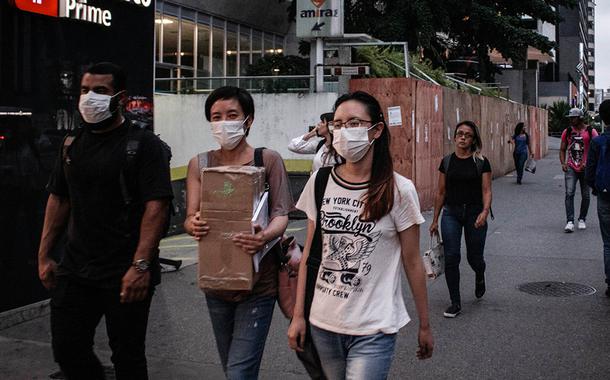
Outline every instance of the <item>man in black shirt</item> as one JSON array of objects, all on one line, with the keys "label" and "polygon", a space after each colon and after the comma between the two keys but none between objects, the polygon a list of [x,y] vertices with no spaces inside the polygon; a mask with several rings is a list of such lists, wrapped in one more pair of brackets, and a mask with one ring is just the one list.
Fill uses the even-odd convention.
[{"label": "man in black shirt", "polygon": [[[158,247],[167,216],[168,203],[172,197],[168,158],[161,142],[152,132],[136,130],[123,117],[121,109],[126,101],[126,77],[121,68],[111,63],[100,63],[92,66],[83,74],[79,103],[83,124],[72,143],[64,143],[48,186],[49,195],[39,253],[39,278],[51,292],[51,326],[54,357],[68,379],[104,379],[103,369],[93,350],[94,329],[104,315],[117,379],[146,379],[145,337],[150,304],[154,288],[159,282]],[[67,223],[67,240],[64,257],[57,265],[49,256],[50,250]],[[127,142],[139,133],[139,147],[131,171],[126,171]],[[126,201],[125,189],[129,189],[131,202]]]}]

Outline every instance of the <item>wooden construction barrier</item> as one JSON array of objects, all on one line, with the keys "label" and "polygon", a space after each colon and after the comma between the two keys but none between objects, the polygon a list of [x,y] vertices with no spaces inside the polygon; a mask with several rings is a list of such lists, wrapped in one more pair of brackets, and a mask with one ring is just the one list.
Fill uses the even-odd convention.
[{"label": "wooden construction barrier", "polygon": [[[350,91],[365,91],[376,97],[382,107],[386,121],[394,123],[388,127],[392,138],[391,148],[395,171],[414,181],[418,192],[422,209],[432,208],[438,181],[438,168],[444,155],[452,153],[454,149],[454,129],[459,122],[466,120],[474,121],[479,127],[483,145],[482,152],[490,161],[494,177],[502,176],[514,169],[513,153],[514,146],[508,143],[514,133],[514,128],[518,122],[523,122],[530,136],[532,149],[537,160],[547,154],[548,115],[546,110],[490,97],[476,95],[434,85],[428,82],[407,78],[378,78],[350,80]],[[400,111],[400,124],[394,118],[389,118],[389,109],[395,116]]]}]

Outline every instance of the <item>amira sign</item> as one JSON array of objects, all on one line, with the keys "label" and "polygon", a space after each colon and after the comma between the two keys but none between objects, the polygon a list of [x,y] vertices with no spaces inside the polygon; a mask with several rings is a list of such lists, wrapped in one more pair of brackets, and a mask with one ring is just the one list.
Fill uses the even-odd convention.
[{"label": "amira sign", "polygon": [[[88,0],[12,0],[16,7],[24,11],[55,17],[69,18],[97,24],[110,27],[112,23],[112,12],[98,4],[103,1],[95,1],[95,5]],[[123,1],[144,7],[148,7],[152,4],[152,0],[121,0]]]},{"label": "amira sign", "polygon": [[297,0],[297,11],[296,13],[297,27],[296,33],[297,37],[304,38],[331,37],[341,37],[344,33],[343,21],[344,17],[344,4],[343,0]]}]

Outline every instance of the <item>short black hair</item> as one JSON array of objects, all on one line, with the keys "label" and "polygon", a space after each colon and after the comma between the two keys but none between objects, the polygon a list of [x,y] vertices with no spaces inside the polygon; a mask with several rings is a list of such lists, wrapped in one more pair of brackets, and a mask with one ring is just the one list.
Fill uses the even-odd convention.
[{"label": "short black hair", "polygon": [[230,86],[225,86],[214,90],[207,98],[205,104],[205,116],[208,122],[211,120],[211,107],[216,101],[221,100],[236,99],[240,105],[246,117],[250,116],[250,121],[254,116],[254,102],[250,93],[246,90],[238,87]]},{"label": "short black hair", "polygon": [[599,109],[599,114],[601,119],[606,125],[610,125],[610,100],[605,100],[600,104]]},{"label": "short black hair", "polygon": [[113,63],[109,62],[101,62],[93,64],[86,69],[84,73],[94,74],[99,75],[112,75],[112,85],[115,93],[126,90],[126,85],[127,79],[125,71],[119,66]]},{"label": "short black hair", "polygon": [[333,121],[334,117],[334,112],[328,112],[320,115],[320,120],[326,122],[328,122]]}]

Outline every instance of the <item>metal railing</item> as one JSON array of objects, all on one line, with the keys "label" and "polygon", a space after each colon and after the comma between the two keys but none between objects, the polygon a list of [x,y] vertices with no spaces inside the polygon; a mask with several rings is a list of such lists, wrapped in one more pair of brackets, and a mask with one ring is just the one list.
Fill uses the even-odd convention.
[{"label": "metal railing", "polygon": [[241,76],[219,77],[191,77],[169,78],[155,78],[155,93],[182,94],[186,94],[209,93],[218,87],[227,86],[235,86],[243,88],[253,93],[289,93],[310,92],[313,85],[314,75],[280,75],[276,76]]}]

